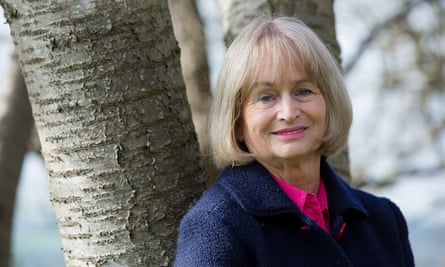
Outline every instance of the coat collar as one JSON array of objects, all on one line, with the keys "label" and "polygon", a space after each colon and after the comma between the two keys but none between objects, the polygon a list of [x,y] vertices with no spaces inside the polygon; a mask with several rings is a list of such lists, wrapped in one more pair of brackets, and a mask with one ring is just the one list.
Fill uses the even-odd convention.
[{"label": "coat collar", "polygon": [[[270,216],[287,213],[302,214],[295,205],[286,195],[279,186],[273,179],[270,174],[262,165],[257,162],[253,162],[247,165],[224,168],[217,182],[224,187],[245,212],[257,216]],[[325,183],[328,200],[329,209],[331,216],[344,216],[350,213],[357,213],[363,216],[367,217],[367,212],[355,194],[353,189],[334,173],[326,161],[322,159],[320,169]]]}]

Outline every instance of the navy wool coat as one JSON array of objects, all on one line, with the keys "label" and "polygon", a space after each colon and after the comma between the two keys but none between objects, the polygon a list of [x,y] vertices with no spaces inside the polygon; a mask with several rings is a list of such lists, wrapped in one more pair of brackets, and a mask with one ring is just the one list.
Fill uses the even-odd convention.
[{"label": "navy wool coat", "polygon": [[264,167],[256,162],[243,166],[225,168],[216,183],[205,192],[201,198],[187,213],[181,220],[175,262],[175,266],[269,266],[392,266],[415,266],[408,236],[406,221],[398,207],[388,199],[375,196],[351,187],[335,174],[326,161],[322,160],[321,173],[326,187],[331,227],[331,234],[327,233],[313,221],[303,214],[281,189]]}]

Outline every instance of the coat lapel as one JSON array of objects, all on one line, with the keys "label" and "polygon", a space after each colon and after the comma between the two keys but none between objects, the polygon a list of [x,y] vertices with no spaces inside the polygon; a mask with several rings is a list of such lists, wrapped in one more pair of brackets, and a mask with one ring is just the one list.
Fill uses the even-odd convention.
[{"label": "coat lapel", "polygon": [[[288,213],[295,213],[301,217],[301,212],[287,196],[273,179],[268,171],[262,165],[257,162],[253,162],[243,166],[227,167],[221,174],[218,183],[224,187],[245,212],[257,216],[271,216]],[[321,162],[321,174],[325,183],[328,200],[328,205],[331,217],[339,217],[343,218],[346,214],[359,214],[360,217],[367,217],[368,213],[354,193],[355,192],[343,179],[336,175],[324,159]]]},{"label": "coat lapel", "polygon": [[367,217],[368,213],[366,209],[356,195],[355,190],[333,171],[329,165],[325,160],[321,160],[321,166],[320,173],[323,178],[325,183],[328,200],[328,205],[331,216],[338,216],[345,217],[346,214],[355,213],[360,217]]},{"label": "coat lapel", "polygon": [[285,213],[292,213],[299,212],[299,210],[285,194],[273,179],[268,171],[260,164],[256,162],[243,166],[229,167],[225,169],[221,175],[219,182],[230,194],[233,198],[247,213],[258,216],[270,216]]}]

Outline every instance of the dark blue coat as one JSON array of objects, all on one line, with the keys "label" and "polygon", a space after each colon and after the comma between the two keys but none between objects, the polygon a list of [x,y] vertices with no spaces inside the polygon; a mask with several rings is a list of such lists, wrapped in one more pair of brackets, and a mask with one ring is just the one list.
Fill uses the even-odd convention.
[{"label": "dark blue coat", "polygon": [[[279,187],[264,167],[255,162],[246,166],[226,168],[221,174],[217,181],[188,212],[181,221],[175,262],[175,266],[300,266],[414,266],[412,253],[409,242],[406,222],[398,207],[388,199],[380,198],[356,189],[352,188],[333,172],[326,162],[321,162],[321,174],[325,182],[331,223],[331,235],[327,234],[314,222],[304,215]],[[340,228],[345,222],[346,227],[340,236]]]}]

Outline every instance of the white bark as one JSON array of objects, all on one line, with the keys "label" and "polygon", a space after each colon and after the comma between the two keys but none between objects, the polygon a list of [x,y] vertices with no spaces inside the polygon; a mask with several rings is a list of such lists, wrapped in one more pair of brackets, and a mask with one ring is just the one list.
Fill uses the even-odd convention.
[{"label": "white bark", "polygon": [[29,93],[43,154],[50,179],[51,200],[55,208],[61,235],[66,266],[165,266],[170,264],[176,240],[176,229],[180,218],[190,203],[202,190],[203,173],[199,166],[199,152],[181,75],[178,48],[174,37],[166,1],[24,1],[0,1],[4,7]]}]

